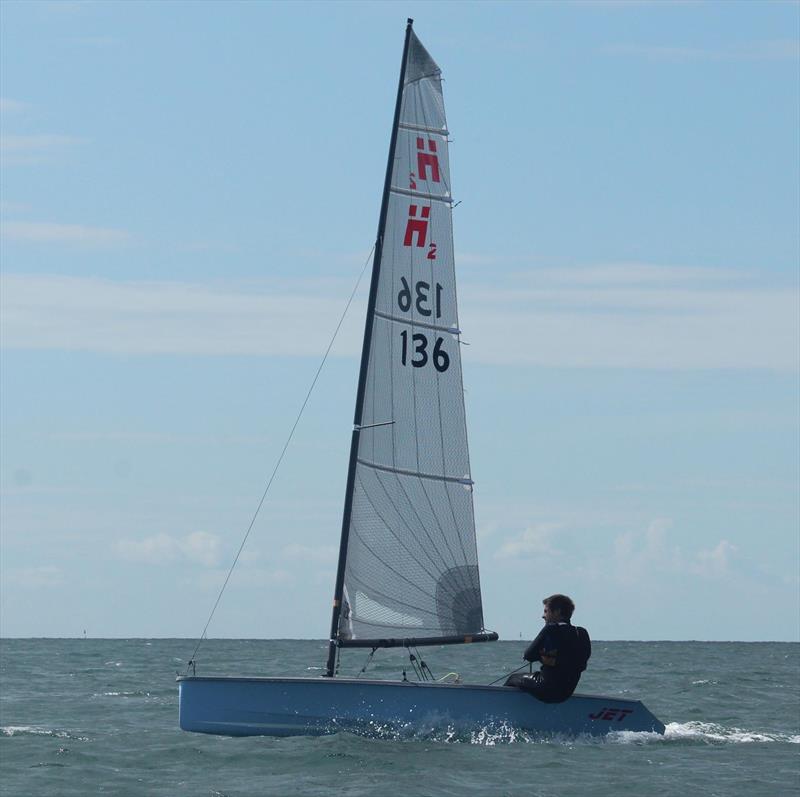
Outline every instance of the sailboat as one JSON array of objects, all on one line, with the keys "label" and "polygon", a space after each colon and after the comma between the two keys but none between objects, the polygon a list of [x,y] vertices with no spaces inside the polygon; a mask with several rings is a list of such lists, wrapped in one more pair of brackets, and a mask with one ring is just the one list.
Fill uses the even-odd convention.
[{"label": "sailboat", "polygon": [[664,726],[640,701],[576,694],[561,704],[546,704],[518,688],[423,680],[379,680],[337,676],[339,651],[353,646],[370,649],[491,642],[499,636],[484,627],[464,405],[454,266],[448,138],[439,67],[414,33],[410,18],[407,24],[372,271],[349,460],[327,663],[323,677],[265,677],[179,676],[179,720],[182,730],[235,736],[324,734],[344,730],[369,733],[376,728],[448,728],[459,732],[495,726],[549,733],[603,734],[616,730],[664,732]]}]

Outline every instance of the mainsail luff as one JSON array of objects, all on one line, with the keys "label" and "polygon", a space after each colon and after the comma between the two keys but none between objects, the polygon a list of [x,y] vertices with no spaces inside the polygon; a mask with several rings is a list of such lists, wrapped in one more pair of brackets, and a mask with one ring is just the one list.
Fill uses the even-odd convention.
[{"label": "mainsail luff", "polygon": [[400,117],[409,45],[412,33],[413,19],[408,18],[407,22],[389,151],[374,255],[358,385],[345,496],[338,562],[333,604],[326,675],[332,678],[334,674],[339,621],[341,611],[347,551],[352,508],[353,491],[359,444],[360,429],[371,340],[372,320],[377,294],[378,278],[382,258],[383,242],[396,146],[398,126]]},{"label": "mainsail luff", "polygon": [[405,644],[439,644],[497,639],[484,631],[478,570],[460,359],[453,253],[447,129],[438,66],[414,34],[408,22],[372,275],[347,483],[327,673],[333,675],[336,646],[393,646]]}]

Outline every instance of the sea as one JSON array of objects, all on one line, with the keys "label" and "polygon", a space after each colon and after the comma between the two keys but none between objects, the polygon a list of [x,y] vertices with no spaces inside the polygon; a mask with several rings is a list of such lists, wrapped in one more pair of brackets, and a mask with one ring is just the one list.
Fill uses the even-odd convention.
[{"label": "sea", "polygon": [[[800,794],[800,644],[767,642],[594,642],[593,656],[578,691],[638,698],[666,725],[666,734],[619,732],[602,738],[541,736],[512,729],[480,728],[461,734],[447,728],[384,730],[365,737],[341,732],[321,737],[229,738],[183,732],[178,726],[176,673],[184,673],[196,642],[184,639],[88,639],[0,639],[0,794],[18,797],[45,795],[194,795],[229,797],[249,795],[401,797],[463,795],[538,797],[645,795],[683,795],[769,797]],[[318,676],[326,655],[326,643],[318,640],[207,640],[199,647],[197,674]],[[419,649],[435,678],[457,671],[466,682],[489,683],[519,666],[525,641]],[[405,651],[378,651],[371,660],[366,650],[344,650],[340,674],[355,675],[366,665],[369,678],[414,676]]]}]

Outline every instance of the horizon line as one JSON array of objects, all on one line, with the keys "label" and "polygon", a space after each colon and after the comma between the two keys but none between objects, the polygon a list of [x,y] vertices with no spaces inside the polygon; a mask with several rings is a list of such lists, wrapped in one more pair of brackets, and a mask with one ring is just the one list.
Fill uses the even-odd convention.
[{"label": "horizon line", "polygon": [[[0,635],[0,642],[5,641],[65,640],[96,641],[183,641],[196,642],[198,637],[155,636],[151,637],[131,636],[11,636]],[[762,639],[752,640],[718,639],[608,639],[593,638],[592,643],[621,642],[636,642],[649,643],[654,642],[687,643],[692,642],[711,643],[760,644],[767,643],[800,644],[800,639]],[[327,645],[330,640],[323,638],[288,637],[269,638],[248,637],[206,637],[203,642],[217,641],[278,642],[316,642]],[[510,643],[519,643],[526,642],[527,636],[519,639],[498,639],[497,642]]]}]

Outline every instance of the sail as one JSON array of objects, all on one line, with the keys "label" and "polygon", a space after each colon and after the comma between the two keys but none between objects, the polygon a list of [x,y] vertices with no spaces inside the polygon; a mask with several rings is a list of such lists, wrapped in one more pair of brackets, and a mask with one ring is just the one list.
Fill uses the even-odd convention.
[{"label": "sail", "polygon": [[352,467],[343,533],[344,572],[337,632],[337,643],[344,646],[469,641],[484,631],[464,404],[454,266],[448,138],[439,67],[410,29],[388,187],[385,216],[379,235],[362,365]]}]

